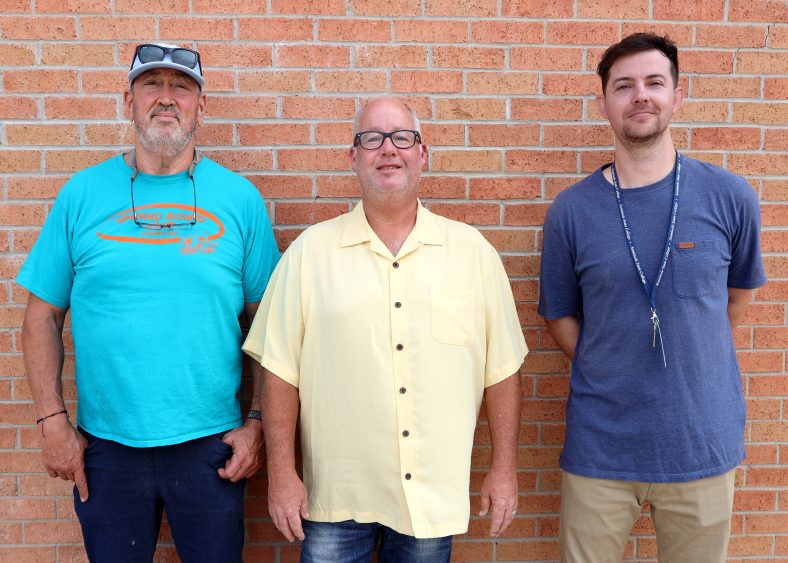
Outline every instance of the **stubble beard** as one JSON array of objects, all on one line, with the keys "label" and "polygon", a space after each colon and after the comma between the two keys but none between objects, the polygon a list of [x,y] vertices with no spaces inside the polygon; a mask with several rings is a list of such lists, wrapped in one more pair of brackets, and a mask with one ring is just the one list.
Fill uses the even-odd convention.
[{"label": "stubble beard", "polygon": [[184,150],[193,137],[198,126],[198,122],[195,116],[190,128],[186,131],[182,126],[183,121],[179,121],[179,126],[174,128],[164,127],[158,127],[152,123],[146,128],[142,127],[137,119],[133,120],[135,128],[138,138],[143,146],[149,151],[162,157],[173,157]]}]

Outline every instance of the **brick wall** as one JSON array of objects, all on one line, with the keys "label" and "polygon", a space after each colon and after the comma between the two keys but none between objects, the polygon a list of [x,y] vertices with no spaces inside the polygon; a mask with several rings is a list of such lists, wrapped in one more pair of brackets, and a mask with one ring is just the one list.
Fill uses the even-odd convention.
[{"label": "brick wall", "polygon": [[[421,117],[430,155],[421,196],[438,213],[476,225],[500,251],[511,279],[531,353],[522,371],[525,393],[519,457],[520,512],[505,538],[492,542],[483,536],[489,523],[472,518],[469,534],[455,541],[456,561],[549,561],[557,559],[558,459],[562,441],[568,366],[536,314],[540,229],[546,209],[556,193],[611,158],[612,135],[591,101],[599,87],[593,70],[604,47],[637,30],[667,32],[679,44],[686,101],[672,128],[677,146],[691,156],[719,164],[747,178],[762,200],[764,257],[770,282],[757,291],[744,323],[735,333],[749,408],[747,428],[748,460],[738,473],[730,555],[731,561],[788,561],[788,379],[786,370],[788,267],[788,6],[783,0],[257,0],[0,0],[0,280],[4,295],[0,313],[0,562],[85,561],[68,485],[43,473],[29,392],[24,376],[19,329],[27,295],[13,280],[63,182],[74,171],[107,158],[132,141],[133,130],[123,113],[122,93],[134,43],[156,38],[199,48],[208,80],[208,119],[198,138],[209,156],[249,177],[266,197],[282,249],[307,225],[346,212],[357,193],[346,155],[353,112],[366,97],[389,93],[407,97]],[[248,561],[297,561],[297,547],[284,543],[267,516],[264,474],[250,481],[247,500]],[[637,522],[626,550],[626,561],[654,561],[655,543],[647,515]],[[489,456],[489,435],[483,419],[477,431],[471,505],[478,510],[478,491]],[[72,356],[66,362],[65,387],[71,410],[75,405]],[[177,560],[165,528],[156,561]]]}]

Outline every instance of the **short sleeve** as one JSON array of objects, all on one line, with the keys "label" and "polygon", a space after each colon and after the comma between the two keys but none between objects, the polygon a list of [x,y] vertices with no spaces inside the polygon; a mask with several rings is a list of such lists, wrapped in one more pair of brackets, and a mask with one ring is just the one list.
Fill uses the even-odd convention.
[{"label": "short sleeve", "polygon": [[70,232],[67,208],[66,186],[64,188],[52,207],[40,234],[17,277],[17,282],[39,298],[56,307],[68,308],[75,274],[71,250],[72,233]]},{"label": "short sleeve", "polygon": [[272,274],[242,349],[265,368],[288,383],[298,387],[300,378],[300,362],[303,343],[304,325],[301,302],[300,253],[295,241],[285,253]]},{"label": "short sleeve", "polygon": [[763,285],[766,281],[760,250],[760,228],[761,224],[760,211],[756,193],[746,184],[744,188],[744,196],[735,218],[737,226],[731,241],[731,261],[729,266],[727,283],[728,287],[743,289],[752,289]]},{"label": "short sleeve", "polygon": [[487,264],[484,271],[484,285],[486,336],[485,387],[493,385],[515,373],[520,367],[528,351],[512,293],[510,282],[499,256],[493,247],[489,245]]},{"label": "short sleeve", "polygon": [[551,320],[580,313],[581,305],[581,293],[574,267],[574,256],[567,238],[566,228],[562,226],[561,211],[554,203],[548,212],[543,229],[543,239],[540,270],[540,290],[538,312],[541,316]]},{"label": "short sleeve", "polygon": [[253,199],[247,210],[247,227],[244,239],[244,258],[242,276],[242,282],[244,301],[248,303],[255,303],[261,300],[263,293],[276,266],[280,256],[270,221],[264,201],[255,190]]}]

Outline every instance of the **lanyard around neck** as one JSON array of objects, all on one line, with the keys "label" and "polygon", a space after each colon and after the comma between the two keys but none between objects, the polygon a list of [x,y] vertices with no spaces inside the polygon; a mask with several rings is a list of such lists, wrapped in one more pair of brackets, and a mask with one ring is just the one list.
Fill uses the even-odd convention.
[{"label": "lanyard around neck", "polygon": [[629,223],[625,211],[622,193],[617,176],[615,162],[611,165],[611,173],[614,190],[627,242],[634,265],[651,307],[651,320],[654,328],[652,343],[653,348],[656,344],[656,337],[659,336],[664,366],[667,367],[666,359],[659,320],[657,313],[656,298],[657,289],[663,277],[671,250],[678,210],[680,189],[681,155],[676,151],[676,163],[674,175],[674,188],[670,221],[668,226],[664,250],[662,256],[662,260],[653,286],[650,286],[643,271],[640,260],[637,254]]}]

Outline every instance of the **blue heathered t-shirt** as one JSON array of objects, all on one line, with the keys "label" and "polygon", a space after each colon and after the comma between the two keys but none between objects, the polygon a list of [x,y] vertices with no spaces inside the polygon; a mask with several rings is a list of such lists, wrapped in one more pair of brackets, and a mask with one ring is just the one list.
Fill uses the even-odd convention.
[{"label": "blue heathered t-shirt", "polygon": [[[75,174],[61,190],[42,231],[16,281],[47,303],[71,310],[79,402],[78,424],[93,435],[136,447],[169,445],[231,429],[241,423],[238,395],[242,366],[240,317],[246,304],[259,302],[279,255],[263,199],[251,183],[205,157],[195,168],[197,224],[189,229],[146,230],[132,221],[130,189],[131,170],[120,156]],[[193,188],[186,172],[168,176],[137,175],[134,184],[134,200],[139,220],[151,223],[188,222],[194,214]]]},{"label": "blue heathered t-shirt", "polygon": [[[544,226],[539,313],[549,319],[579,314],[581,328],[571,372],[566,437],[559,465],[566,471],[588,477],[651,482],[680,482],[721,474],[737,466],[744,458],[745,405],[732,335],[727,315],[728,287],[750,289],[766,283],[759,248],[760,213],[756,194],[745,180],[718,167],[683,157],[680,201],[672,249],[656,298],[667,364],[664,368],[659,342],[652,348],[653,327],[649,302],[630,255],[613,189],[600,170],[560,194],[549,210]],[[653,185],[623,190],[623,200],[636,249],[649,284],[654,284],[665,242],[672,204],[674,172]]]}]

